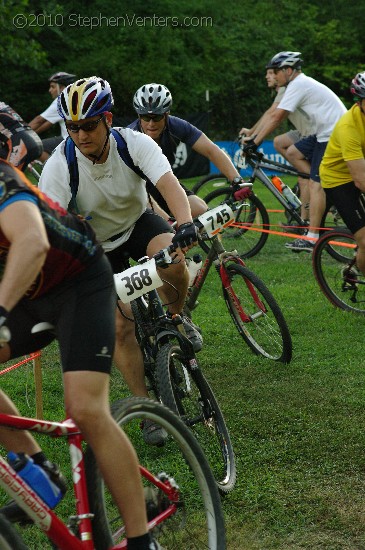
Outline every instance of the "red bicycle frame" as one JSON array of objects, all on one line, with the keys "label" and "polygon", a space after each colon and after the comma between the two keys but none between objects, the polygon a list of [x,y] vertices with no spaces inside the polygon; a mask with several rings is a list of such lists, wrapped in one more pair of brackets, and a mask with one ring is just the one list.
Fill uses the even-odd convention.
[{"label": "red bicycle frame", "polygon": [[[53,437],[67,437],[71,461],[74,492],[76,503],[76,516],[72,517],[78,527],[78,536],[72,533],[66,525],[42,500],[12,468],[4,458],[0,456],[0,485],[10,497],[14,499],[17,503],[56,546],[66,550],[94,550],[94,546],[92,534],[92,515],[90,511],[82,446],[83,437],[77,427],[71,419],[67,419],[62,423],[4,414],[0,414],[0,426],[30,431]],[[148,524],[150,530],[177,512],[180,497],[178,489],[169,479],[162,480],[153,475],[144,467],[140,466],[141,475],[165,493],[171,504]],[[111,548],[115,550],[126,548],[128,542],[125,540]],[[124,531],[123,526],[117,535],[122,535]]]}]

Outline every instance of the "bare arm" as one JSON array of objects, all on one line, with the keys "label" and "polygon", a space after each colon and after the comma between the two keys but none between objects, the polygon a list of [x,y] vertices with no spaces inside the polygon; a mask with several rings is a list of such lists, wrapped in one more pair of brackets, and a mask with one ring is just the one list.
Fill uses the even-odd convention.
[{"label": "bare arm", "polygon": [[239,174],[233,164],[229,156],[225,153],[204,134],[202,134],[192,147],[194,151],[199,153],[209,159],[218,169],[221,172],[226,176],[228,180],[232,181],[235,177],[239,177]]},{"label": "bare arm", "polygon": [[192,219],[190,207],[186,194],[179,182],[172,172],[167,172],[159,179],[156,185],[157,188],[165,200],[178,225],[185,223],[192,222]]},{"label": "bare arm", "polygon": [[0,228],[10,243],[10,247],[3,277],[0,284],[0,303],[6,310],[11,310],[22,297],[31,285],[40,271],[49,249],[49,243],[44,224],[37,206],[29,201],[18,201],[6,207],[0,214]]},{"label": "bare arm", "polygon": [[53,126],[53,124],[42,117],[43,116],[37,115],[29,124],[29,125],[35,132],[39,134],[47,130]]},{"label": "bare arm", "polygon": [[277,107],[269,114],[265,123],[260,129],[254,139],[254,142],[259,145],[265,138],[268,135],[274,130],[288,117],[289,113],[288,111],[281,109]]},{"label": "bare arm", "polygon": [[349,170],[356,187],[358,187],[361,191],[365,193],[365,159],[359,159],[357,160],[347,161],[347,166]]},{"label": "bare arm", "polygon": [[260,130],[264,127],[268,120],[270,116],[275,110],[279,104],[279,102],[273,102],[269,109],[267,109],[264,113],[250,129],[246,128],[241,128],[240,133],[240,134],[244,134],[249,137],[255,134],[257,135]]}]

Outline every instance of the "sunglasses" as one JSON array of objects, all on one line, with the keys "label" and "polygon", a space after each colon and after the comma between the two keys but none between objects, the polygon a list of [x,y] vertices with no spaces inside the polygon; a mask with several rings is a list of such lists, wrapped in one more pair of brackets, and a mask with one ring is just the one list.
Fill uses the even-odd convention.
[{"label": "sunglasses", "polygon": [[85,123],[80,125],[76,124],[66,124],[66,126],[67,130],[73,133],[78,133],[81,129],[85,132],[91,132],[95,130],[100,122],[104,119],[104,115],[102,115],[99,119]]},{"label": "sunglasses", "polygon": [[158,122],[162,120],[165,116],[165,114],[161,114],[163,115],[139,115],[139,118],[146,122],[153,121]]}]

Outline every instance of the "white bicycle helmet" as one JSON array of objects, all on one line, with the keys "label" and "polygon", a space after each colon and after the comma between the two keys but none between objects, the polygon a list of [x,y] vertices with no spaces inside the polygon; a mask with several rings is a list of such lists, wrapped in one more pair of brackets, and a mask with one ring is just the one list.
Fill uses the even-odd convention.
[{"label": "white bicycle helmet", "polygon": [[278,69],[286,67],[290,67],[294,69],[300,69],[303,61],[300,57],[301,53],[300,52],[284,51],[275,55],[266,66],[267,69]]},{"label": "white bicycle helmet", "polygon": [[365,72],[361,72],[356,75],[352,81],[350,90],[352,94],[358,98],[365,98]]},{"label": "white bicycle helmet", "polygon": [[153,83],[146,84],[139,88],[136,92],[133,99],[133,104],[134,108],[138,114],[153,114],[160,115],[169,112],[172,102],[172,97],[168,88],[161,84]]},{"label": "white bicycle helmet", "polygon": [[78,121],[101,114],[110,110],[113,106],[114,102],[111,89],[109,83],[100,77],[93,76],[88,78],[80,79],[65,88],[58,97],[58,111],[61,117],[66,120]]}]

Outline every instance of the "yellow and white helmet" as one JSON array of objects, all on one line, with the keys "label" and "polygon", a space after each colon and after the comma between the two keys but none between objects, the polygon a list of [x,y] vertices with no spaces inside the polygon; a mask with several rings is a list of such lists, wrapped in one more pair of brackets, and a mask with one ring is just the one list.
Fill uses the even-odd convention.
[{"label": "yellow and white helmet", "polygon": [[80,79],[66,87],[58,97],[58,111],[60,115],[64,120],[77,121],[92,117],[111,110],[114,104],[111,88],[107,81],[97,76]]}]

